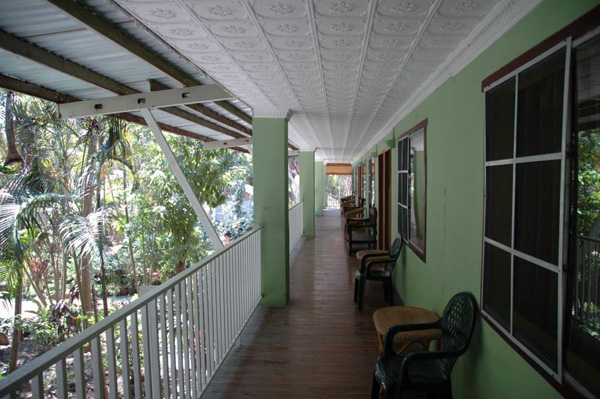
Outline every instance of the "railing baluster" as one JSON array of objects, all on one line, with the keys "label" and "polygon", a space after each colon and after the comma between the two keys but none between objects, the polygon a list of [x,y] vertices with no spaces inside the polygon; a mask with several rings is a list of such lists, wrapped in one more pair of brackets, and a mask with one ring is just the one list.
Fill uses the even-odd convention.
[{"label": "railing baluster", "polygon": [[65,359],[61,359],[55,364],[56,370],[57,398],[66,399],[68,398],[68,388],[67,377],[66,364]]},{"label": "railing baluster", "polygon": [[160,296],[160,322],[161,334],[160,339],[162,355],[162,374],[163,396],[165,399],[170,397],[169,370],[168,344],[167,329],[167,313],[170,317],[171,312],[168,311],[166,295],[168,295],[165,293]]},{"label": "railing baluster", "polygon": [[161,377],[160,374],[160,360],[159,351],[160,345],[158,337],[159,329],[157,318],[158,306],[158,301],[155,299],[148,303],[147,308],[148,315],[149,343],[151,380],[152,397],[157,399],[161,397],[160,386]]},{"label": "railing baluster", "polygon": [[228,346],[228,351],[231,346],[234,337],[233,333],[234,329],[233,324],[233,303],[232,299],[234,295],[233,288],[233,276],[231,268],[234,256],[237,252],[237,248],[232,249],[234,250],[226,253],[226,292],[227,314]]},{"label": "railing baluster", "polygon": [[182,355],[183,359],[183,363],[184,373],[183,377],[184,379],[184,383],[185,395],[190,395],[189,353],[190,350],[188,342],[189,338],[188,333],[188,316],[187,312],[186,289],[186,282],[184,279],[179,285],[181,296],[180,298],[181,302],[181,315],[183,351]]},{"label": "railing baluster", "polygon": [[178,390],[179,388],[178,397],[183,397],[185,396],[183,368],[182,337],[181,338],[182,330],[181,303],[181,293],[180,286],[178,283],[175,289],[175,298],[176,342],[177,368]]},{"label": "railing baluster", "polygon": [[193,275],[191,275],[186,279],[187,293],[187,301],[188,327],[189,351],[190,386],[190,390],[192,397],[196,398],[198,395],[196,383],[196,365],[195,361],[196,355],[196,344],[195,333],[196,329],[193,308]]},{"label": "railing baluster", "polygon": [[115,343],[114,332],[114,328],[109,328],[106,332],[106,346],[107,356],[109,384],[108,386],[110,399],[117,399],[118,395],[117,375],[116,366]]},{"label": "railing baluster", "polygon": [[201,360],[203,355],[202,351],[203,347],[201,340],[202,330],[201,314],[199,309],[202,296],[199,284],[201,277],[200,271],[193,274],[193,283],[194,299],[193,303],[194,319],[195,320],[194,327],[195,354],[194,359],[196,372],[194,376],[196,383],[196,389],[199,395],[203,391],[202,376],[202,364]]},{"label": "railing baluster", "polygon": [[130,373],[129,362],[130,355],[128,341],[129,341],[127,327],[127,319],[125,318],[119,322],[120,347],[121,371],[121,376],[123,388],[123,399],[130,399],[130,386],[129,377]]},{"label": "railing baluster", "polygon": [[73,365],[74,371],[75,386],[77,397],[86,397],[86,391],[85,372],[84,365],[83,348],[79,348],[74,351]]},{"label": "railing baluster", "polygon": [[102,357],[102,352],[100,340],[100,336],[92,339],[90,343],[91,348],[92,360],[91,362],[93,378],[94,393],[94,397],[105,399],[103,364]]},{"label": "railing baluster", "polygon": [[139,339],[138,316],[137,312],[134,312],[130,318],[132,349],[132,369],[134,384],[134,398],[142,398],[141,372],[140,351]]},{"label": "railing baluster", "polygon": [[147,304],[141,309],[142,333],[142,348],[144,371],[144,385],[145,397],[154,399],[151,383],[152,381],[152,368],[153,366],[151,361],[150,348],[150,333],[149,318],[148,316],[149,308]]},{"label": "railing baluster", "polygon": [[169,310],[169,339],[170,361],[170,378],[171,394],[173,398],[178,398],[177,387],[177,380],[178,372],[175,342],[176,344],[176,331],[177,325],[176,321],[175,289],[171,289],[167,292],[169,300],[168,302]]},{"label": "railing baluster", "polygon": [[215,368],[216,361],[215,344],[216,338],[215,319],[216,321],[215,312],[215,276],[214,271],[215,267],[215,263],[213,260],[210,264],[209,279],[209,299],[210,317],[209,321],[210,335],[209,349],[210,357],[210,372],[209,377],[212,378]]},{"label": "railing baluster", "polygon": [[202,332],[203,336],[203,357],[204,361],[203,376],[203,383],[205,387],[208,382],[210,374],[210,364],[211,360],[210,353],[210,319],[208,299],[208,284],[210,263],[201,271],[202,277],[202,298],[203,320],[203,328]]},{"label": "railing baluster", "polygon": [[219,345],[218,346],[218,365],[222,362],[223,358],[225,335],[224,327],[223,292],[223,267],[224,261],[222,255],[218,260],[217,275],[217,297],[216,304],[217,302],[218,328],[218,334],[217,336]]},{"label": "railing baluster", "polygon": [[[43,372],[33,377],[32,382],[32,397],[35,399],[42,399],[44,396]],[[85,397],[85,395],[81,396],[80,392],[83,392],[81,391],[77,391],[78,398],[79,397]]]}]

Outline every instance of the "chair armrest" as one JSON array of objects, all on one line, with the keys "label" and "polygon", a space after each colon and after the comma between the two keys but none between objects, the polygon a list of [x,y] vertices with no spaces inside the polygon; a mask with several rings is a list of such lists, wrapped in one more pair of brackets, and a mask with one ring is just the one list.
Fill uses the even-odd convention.
[{"label": "chair armrest", "polygon": [[354,222],[347,223],[346,226],[346,231],[349,233],[351,233],[354,228],[363,228],[376,227],[376,224],[364,223],[356,223],[353,221]]},{"label": "chair armrest", "polygon": [[[387,259],[380,259],[369,261],[367,262],[365,266],[364,271],[366,274],[369,274],[372,267],[377,265],[381,265],[390,264],[392,260],[388,257]],[[361,272],[363,272],[363,269],[361,264]]]},{"label": "chair armrest", "polygon": [[430,323],[406,324],[395,325],[391,327],[385,332],[384,337],[384,355],[393,354],[395,353],[393,349],[393,342],[395,335],[401,332],[434,329],[441,329],[440,320]]}]

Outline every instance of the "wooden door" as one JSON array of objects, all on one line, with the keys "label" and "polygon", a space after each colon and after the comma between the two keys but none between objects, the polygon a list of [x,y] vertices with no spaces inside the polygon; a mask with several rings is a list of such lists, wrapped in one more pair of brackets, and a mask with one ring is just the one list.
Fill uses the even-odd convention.
[{"label": "wooden door", "polygon": [[379,248],[381,249],[388,250],[391,245],[391,151],[388,149],[378,155],[378,190],[379,194],[378,199],[378,217],[379,221],[378,225],[379,243]]}]

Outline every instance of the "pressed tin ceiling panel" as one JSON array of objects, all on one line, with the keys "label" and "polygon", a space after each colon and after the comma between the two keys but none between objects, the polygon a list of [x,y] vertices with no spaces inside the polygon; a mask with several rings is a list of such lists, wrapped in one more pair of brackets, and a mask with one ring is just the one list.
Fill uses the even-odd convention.
[{"label": "pressed tin ceiling panel", "polygon": [[509,23],[513,23],[528,9],[537,4],[536,0],[210,0],[173,0],[169,1],[117,0],[118,4],[251,107],[256,115],[281,115],[290,111],[290,138],[304,150],[317,149],[317,157],[328,162],[352,162],[380,137],[390,131],[403,109],[407,109],[425,90],[447,78],[444,69],[467,60],[467,49],[483,46]]}]

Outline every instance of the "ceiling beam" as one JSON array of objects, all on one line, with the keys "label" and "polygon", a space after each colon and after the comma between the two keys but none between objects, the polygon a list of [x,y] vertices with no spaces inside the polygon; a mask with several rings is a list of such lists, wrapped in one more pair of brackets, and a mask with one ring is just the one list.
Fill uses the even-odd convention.
[{"label": "ceiling beam", "polygon": [[[192,76],[178,67],[149,49],[132,37],[112,24],[92,12],[80,4],[72,0],[46,0],[46,2],[52,5],[81,23],[110,40],[122,48],[148,63],[166,74],[186,86],[194,86],[202,84]],[[236,107],[226,101],[216,101],[215,104],[248,123],[252,124],[252,118]]]},{"label": "ceiling beam", "polygon": [[[0,75],[0,87],[10,90],[39,98],[60,104],[61,103],[80,101],[79,98],[50,89],[28,82],[20,80],[1,74]],[[209,137],[165,124],[158,123],[162,130],[178,135],[208,142],[216,141]],[[114,114],[115,117],[140,125],[147,126],[144,118],[135,115],[124,113]],[[248,153],[246,149],[239,147],[235,147],[237,151]]]},{"label": "ceiling beam", "polygon": [[87,100],[63,104],[59,106],[60,115],[61,119],[76,118],[88,116],[112,114],[116,113],[137,111],[141,109],[161,108],[165,108],[200,102],[209,102],[219,98],[230,98],[232,95],[214,83],[210,85],[206,85],[173,89],[160,92],[151,92]]},{"label": "ceiling beam", "polygon": [[[116,81],[39,47],[24,40],[16,37],[0,30],[0,48],[42,65],[71,76],[101,88],[120,95],[139,94],[140,92]],[[189,113],[175,107],[163,108],[163,111],[227,135],[234,138],[243,138],[243,135],[201,118],[194,114]]]},{"label": "ceiling beam", "polygon": [[[201,104],[188,104],[185,106],[208,117],[212,119],[235,129],[244,133],[248,135],[252,135],[252,131],[246,127],[236,122],[229,119],[207,107]],[[150,79],[149,82],[151,91],[159,91],[172,89],[165,85],[154,79]]]},{"label": "ceiling beam", "polygon": [[224,148],[230,148],[235,147],[241,145],[252,145],[252,138],[247,138],[243,139],[228,140],[220,141],[213,141],[209,143],[205,143],[204,148],[208,150]]}]

